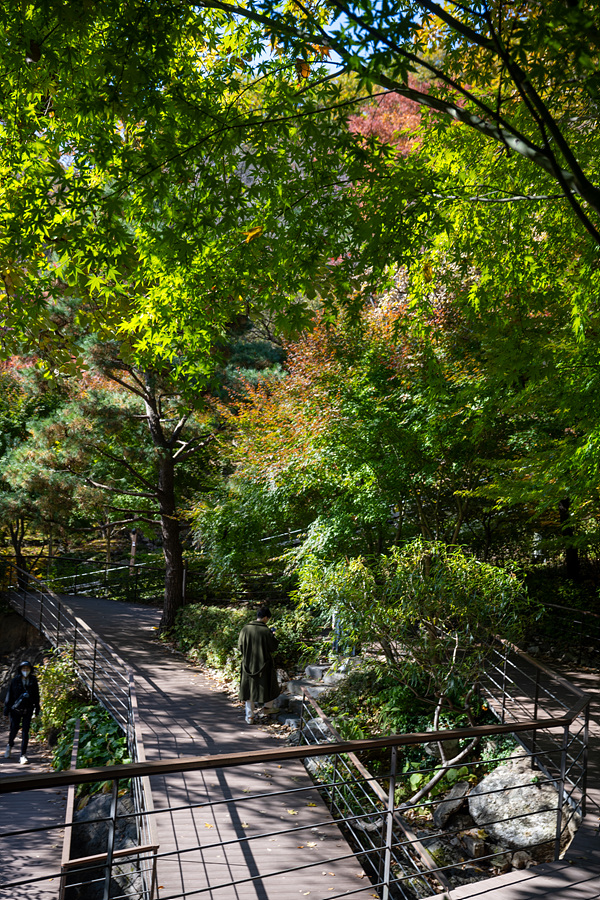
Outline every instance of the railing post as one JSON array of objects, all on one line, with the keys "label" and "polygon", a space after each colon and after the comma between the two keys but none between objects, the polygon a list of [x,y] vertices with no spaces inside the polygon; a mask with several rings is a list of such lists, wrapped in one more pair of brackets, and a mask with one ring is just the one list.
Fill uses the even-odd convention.
[{"label": "railing post", "polygon": [[92,697],[94,697],[95,683],[96,668],[97,648],[97,640],[98,639],[94,638],[94,646],[93,657],[92,670],[91,691]]},{"label": "railing post", "polygon": [[336,801],[336,786],[338,771],[338,754],[335,754],[334,759],[333,776],[332,780],[333,782],[331,792],[331,811],[333,816],[335,817]]},{"label": "railing post", "polygon": [[569,725],[564,725],[563,738],[561,750],[561,767],[558,797],[557,821],[554,860],[558,860],[560,856],[564,797],[564,790],[566,777],[567,761],[567,751],[569,739]]},{"label": "railing post", "polygon": [[58,601],[57,609],[57,613],[56,636],[56,646],[59,647],[60,627],[61,605]]},{"label": "railing post", "polygon": [[112,866],[116,828],[116,823],[118,803],[118,779],[114,779],[112,785],[111,809],[110,818],[108,823],[107,846],[107,856],[105,868],[105,874],[103,900],[110,900],[110,887]]},{"label": "railing post", "polygon": [[40,590],[39,595],[40,609],[39,622],[39,626],[38,630],[43,634],[43,607],[44,595]]},{"label": "railing post", "polygon": [[77,639],[77,620],[75,620],[73,640],[73,654],[72,658],[73,662],[73,666],[75,666],[76,662]]},{"label": "railing post", "polygon": [[387,831],[386,835],[384,864],[382,900],[389,900],[390,894],[390,882],[394,819],[395,803],[396,774],[397,768],[397,746],[391,747],[391,759],[387,814]]},{"label": "railing post", "polygon": [[[534,696],[534,711],[533,718],[538,719],[539,692],[540,684],[540,669],[536,667],[535,693]],[[532,733],[531,765],[532,769],[535,767],[535,761],[537,738],[537,729],[534,729]]]},{"label": "railing post", "polygon": [[586,816],[587,804],[587,787],[588,765],[588,752],[589,730],[590,706],[589,701],[585,710],[585,720],[583,738],[584,743],[582,763],[582,817]]},{"label": "railing post", "polygon": [[302,736],[304,724],[304,718],[305,698],[304,687],[302,690],[302,696],[300,713],[299,732],[300,739],[300,743],[302,743]]},{"label": "railing post", "polygon": [[507,659],[507,655],[508,651],[505,645],[504,650],[503,669],[502,692],[502,700],[501,719],[501,723],[505,724],[506,693],[506,681]]},{"label": "railing post", "polygon": [[75,573],[73,587],[73,594],[77,596],[77,587],[78,579],[79,567],[79,563],[76,563],[75,569]]}]

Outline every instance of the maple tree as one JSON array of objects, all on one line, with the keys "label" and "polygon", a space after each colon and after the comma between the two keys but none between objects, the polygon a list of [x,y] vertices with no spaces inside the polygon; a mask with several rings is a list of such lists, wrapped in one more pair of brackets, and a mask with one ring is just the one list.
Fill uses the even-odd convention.
[{"label": "maple tree", "polygon": [[306,532],[299,550],[289,554],[298,560],[311,553],[328,560],[350,552],[376,554],[419,533],[426,539],[474,544],[485,557],[493,550],[494,529],[502,518],[481,490],[491,479],[493,461],[508,453],[513,426],[508,415],[501,414],[489,384],[477,370],[481,360],[465,357],[466,330],[461,319],[438,313],[438,336],[422,338],[404,300],[389,300],[365,311],[359,324],[347,321],[334,327],[323,322],[288,348],[287,376],[249,387],[247,398],[229,415],[236,440],[229,457],[235,472],[207,509],[205,498],[197,511],[202,545],[226,569],[243,564],[249,544],[288,528]]},{"label": "maple tree", "polygon": [[[345,69],[354,72],[363,83],[383,86],[421,105],[448,124],[455,124],[497,144],[501,153],[518,155],[539,172],[537,194],[548,195],[553,187],[561,193],[582,226],[597,245],[600,241],[597,219],[600,210],[600,187],[598,183],[596,139],[600,21],[597,5],[590,0],[552,1],[541,4],[526,3],[516,7],[498,0],[483,0],[468,5],[439,3],[434,0],[393,0],[377,7],[367,0],[335,0],[327,5],[280,4],[274,0],[258,0],[242,5],[215,0],[205,0],[205,6],[225,10],[262,24],[285,51],[303,55],[307,60],[324,47],[336,53]],[[409,82],[411,75],[428,81],[426,91]]]}]

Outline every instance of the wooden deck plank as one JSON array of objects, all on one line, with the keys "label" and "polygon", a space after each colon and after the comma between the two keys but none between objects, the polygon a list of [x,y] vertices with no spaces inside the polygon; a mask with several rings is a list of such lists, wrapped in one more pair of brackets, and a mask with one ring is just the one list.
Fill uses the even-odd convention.
[{"label": "wooden deck plank", "polygon": [[[216,900],[269,900],[307,896],[314,900],[345,893],[360,900],[371,900],[376,894],[330,815],[300,760],[286,763],[202,772],[189,772],[151,779],[161,854],[186,850],[180,857],[158,859],[158,877],[161,899],[194,890],[194,896]],[[104,639],[117,645],[119,653],[135,670],[138,705],[147,760],[211,753],[243,752],[276,747],[277,740],[244,720],[243,711],[216,684],[189,665],[183,657],[153,640],[160,612],[148,607],[135,608],[87,598],[67,598],[72,608]],[[303,826],[303,831],[247,841],[243,837],[289,828]],[[165,807],[207,803],[232,799],[232,803],[168,812]],[[293,789],[310,789],[310,792],[271,797],[268,792]],[[219,840],[233,842],[227,846],[204,850],[205,846],[214,843],[216,834]],[[311,866],[294,873],[278,874],[281,870],[302,865]],[[218,887],[234,879],[239,882],[235,887]],[[259,794],[261,799],[248,800],[249,795]],[[331,862],[339,856],[351,857]]]},{"label": "wooden deck plank", "polygon": [[[38,832],[26,836],[0,837],[0,900],[56,900],[59,888],[63,831],[62,827],[55,830]],[[0,795],[0,833],[11,830],[58,826],[64,825],[67,789],[35,791]],[[35,744],[30,743],[28,753],[30,764],[26,766],[19,766],[18,758],[0,759],[0,778],[30,772],[44,772],[50,770]],[[1,885],[27,878],[42,878],[43,880],[23,886],[3,889]]]},{"label": "wooden deck plank", "polygon": [[[582,867],[572,865],[565,861],[540,865],[526,870],[516,870],[498,877],[456,888],[442,896],[446,900],[514,900],[579,900],[594,900],[600,896],[600,866]],[[440,900],[440,895],[433,895],[426,900]]]}]

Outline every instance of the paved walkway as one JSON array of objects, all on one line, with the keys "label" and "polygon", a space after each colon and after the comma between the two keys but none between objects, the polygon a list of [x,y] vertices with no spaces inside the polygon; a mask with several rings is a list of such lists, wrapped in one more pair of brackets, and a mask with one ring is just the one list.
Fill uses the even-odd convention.
[{"label": "paved walkway", "polygon": [[[328,860],[350,853],[300,761],[283,765],[251,766],[227,770],[185,773],[151,780],[156,809],[220,801],[220,806],[203,806],[156,815],[161,853],[203,846],[199,849],[159,860],[158,874],[161,899],[186,894],[213,900],[290,900],[304,895],[316,900],[350,893],[359,900],[377,896],[354,858],[332,863]],[[67,601],[76,614],[115,649],[133,669],[147,760],[185,756],[272,749],[280,743],[257,727],[246,725],[242,709],[212,682],[187,663],[184,658],[155,640],[160,611],[153,608],[80,597],[67,597]],[[249,796],[266,791],[305,789],[299,793],[250,801]],[[239,842],[255,833],[274,832],[291,826],[299,830],[290,834]],[[268,875],[291,866],[308,866],[286,875]],[[208,845],[230,840],[231,844],[210,849]],[[222,803],[235,798],[239,803]]]},{"label": "paved walkway", "polygon": [[[19,836],[1,838],[0,881],[5,884],[24,879],[40,878],[40,881],[20,887],[0,889],[0,900],[57,900],[59,880],[56,876],[60,871],[63,836],[64,830],[60,827],[50,831],[39,831],[24,838]],[[12,830],[22,830],[64,825],[67,789],[33,791],[19,794],[0,795],[0,835]],[[10,759],[0,758],[0,778],[34,772],[46,772],[51,770],[47,760],[38,745],[31,741],[28,750],[29,766],[20,766],[17,753]],[[2,730],[0,737],[0,747],[3,751],[6,744],[6,729]],[[16,749],[20,747],[18,737]]]}]

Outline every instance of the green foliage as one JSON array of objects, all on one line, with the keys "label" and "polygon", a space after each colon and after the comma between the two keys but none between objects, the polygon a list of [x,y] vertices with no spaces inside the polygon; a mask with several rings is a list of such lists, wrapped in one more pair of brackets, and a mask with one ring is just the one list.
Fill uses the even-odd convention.
[{"label": "green foliage", "polygon": [[[77,761],[77,767],[109,766],[114,764],[131,762],[128,752],[126,735],[110,714],[100,704],[91,703],[87,691],[75,674],[69,650],[55,650],[47,659],[37,673],[40,688],[42,713],[41,718],[41,730],[46,737],[58,739],[53,748],[53,759],[52,764],[55,769],[69,769],[71,762],[74,732],[77,719],[81,722],[80,726]],[[92,794],[105,789],[112,782],[101,782],[81,786],[78,790],[79,795]]]},{"label": "green foliage", "polygon": [[[108,766],[132,762],[127,746],[127,738],[123,731],[107,710],[97,704],[91,705],[81,704],[64,723],[61,736],[54,750],[53,759],[53,767],[60,770],[70,768],[75,726],[79,718],[80,725],[77,760],[77,767]],[[78,796],[91,794],[110,789],[112,782],[106,781],[82,785],[77,789]],[[128,782],[121,780],[119,785],[122,790],[128,786]]]},{"label": "green foliage", "polygon": [[405,685],[392,684],[381,696],[382,703],[379,709],[378,717],[381,730],[385,733],[392,734],[418,732],[425,732],[430,725],[432,718],[431,708],[419,702],[413,691]]},{"label": "green foliage", "polygon": [[192,604],[184,607],[178,613],[173,633],[181,649],[192,658],[197,658],[209,666],[233,675],[236,664],[235,657],[239,633],[244,625],[253,620],[256,614],[244,607],[220,607]]},{"label": "green foliage", "polygon": [[471,720],[471,699],[496,635],[517,639],[532,608],[521,582],[514,573],[479,561],[459,549],[417,540],[369,562],[362,557],[326,565],[313,558],[301,568],[296,598],[301,604],[334,614],[341,625],[345,639],[350,643],[377,647],[385,658],[388,671],[426,702],[442,711],[462,712]]},{"label": "green foliage", "polygon": [[496,766],[501,765],[503,761],[513,756],[520,746],[512,735],[497,735],[484,740],[480,752],[481,761],[486,763],[486,770],[489,771]]},{"label": "green foliage", "polygon": [[[396,791],[395,798],[398,805],[428,784],[434,775],[441,770],[441,766],[424,769],[418,763],[406,762],[402,770],[401,782]],[[458,768],[447,768],[444,775],[428,793],[427,797],[428,801],[447,792],[455,784],[459,781],[469,781],[474,784],[478,779],[473,773],[472,767],[462,766]]]},{"label": "green foliage", "polygon": [[[256,618],[256,610],[245,607],[221,607],[192,604],[184,607],[178,614],[173,634],[182,650],[192,658],[197,658],[211,667],[222,671],[232,678],[238,678],[239,658],[237,647],[239,633],[244,625]],[[272,618],[269,624],[275,629],[279,647],[275,659],[277,665],[290,672],[303,667],[317,656],[319,651],[318,640],[321,630],[319,620],[307,609],[298,610],[272,607]]]},{"label": "green foliage", "polygon": [[75,673],[73,665],[72,654],[67,650],[54,650],[46,659],[43,666],[36,672],[39,683],[41,702],[41,726],[43,733],[47,736],[61,732],[68,720],[73,716],[75,708],[81,707],[89,702],[87,691]]},{"label": "green foliage", "polygon": [[377,666],[361,664],[359,668],[353,668],[342,682],[323,697],[320,701],[325,711],[332,719],[341,736],[348,739],[372,737],[381,734],[407,733],[426,730],[431,723],[432,713],[431,708],[419,701],[415,694]]}]

